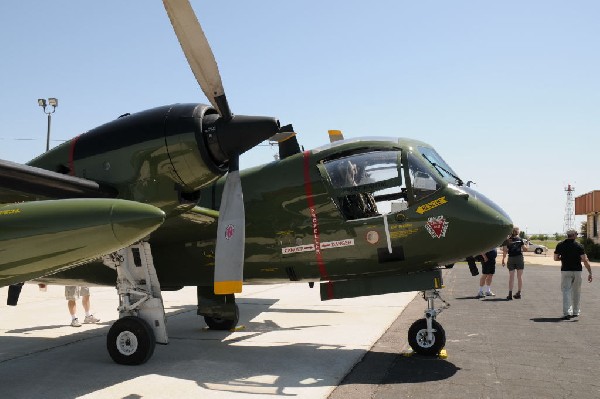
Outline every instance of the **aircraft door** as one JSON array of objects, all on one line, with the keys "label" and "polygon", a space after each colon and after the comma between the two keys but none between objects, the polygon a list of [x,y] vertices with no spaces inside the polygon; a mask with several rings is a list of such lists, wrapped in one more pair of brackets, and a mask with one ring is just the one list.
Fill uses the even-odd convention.
[{"label": "aircraft door", "polygon": [[[342,238],[353,239],[352,249],[357,253],[346,252],[344,256],[347,261],[352,259],[353,254],[357,260],[363,259],[367,253],[377,258],[382,266],[384,262],[403,260],[404,256],[399,238],[405,233],[404,224],[404,211],[408,209],[407,188],[405,184],[402,151],[398,149],[388,149],[364,151],[325,161],[319,165],[320,174],[327,183],[329,193],[344,221],[342,225],[347,233],[336,238],[328,238],[334,242]],[[344,265],[348,271],[350,261]],[[323,251],[324,255],[328,255],[328,251]]]}]

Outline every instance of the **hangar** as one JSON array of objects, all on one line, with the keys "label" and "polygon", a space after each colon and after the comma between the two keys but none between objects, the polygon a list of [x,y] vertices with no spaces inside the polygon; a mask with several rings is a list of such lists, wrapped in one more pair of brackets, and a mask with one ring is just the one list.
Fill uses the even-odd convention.
[{"label": "hangar", "polygon": [[575,198],[575,215],[587,215],[587,237],[593,240],[593,243],[600,244],[599,228],[600,216],[600,190],[594,190]]}]

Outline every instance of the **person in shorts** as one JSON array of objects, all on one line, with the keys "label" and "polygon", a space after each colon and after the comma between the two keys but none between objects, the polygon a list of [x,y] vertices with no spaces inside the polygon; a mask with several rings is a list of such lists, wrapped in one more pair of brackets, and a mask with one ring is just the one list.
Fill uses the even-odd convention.
[{"label": "person in shorts", "polygon": [[[514,227],[511,235],[503,242],[503,250],[502,267],[506,265],[509,271],[509,293],[506,299],[509,300],[521,298],[522,284],[522,276],[524,269],[524,261],[523,250],[527,250],[528,248],[527,242],[519,236],[520,230],[518,227]],[[515,271],[517,276],[518,286],[518,290],[513,297],[513,291]],[[505,261],[508,254],[508,262]]]},{"label": "person in shorts", "polygon": [[85,312],[84,323],[97,323],[101,320],[97,318],[90,312],[90,295],[89,288],[85,286],[65,286],[65,297],[68,302],[68,309],[71,316],[71,327],[82,327],[76,315],[76,300],[81,297],[81,302]]},{"label": "person in shorts", "polygon": [[495,269],[497,254],[496,248],[494,248],[481,255],[482,271],[482,275],[480,278],[480,284],[479,292],[477,296],[478,298],[482,298],[486,296],[496,296],[491,290],[491,285],[493,277],[495,273]]}]

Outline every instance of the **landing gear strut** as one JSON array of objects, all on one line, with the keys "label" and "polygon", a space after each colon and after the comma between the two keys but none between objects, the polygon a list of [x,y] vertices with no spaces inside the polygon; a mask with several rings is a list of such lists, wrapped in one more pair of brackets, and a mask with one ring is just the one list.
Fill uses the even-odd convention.
[{"label": "landing gear strut", "polygon": [[[418,354],[430,356],[439,354],[440,350],[444,347],[446,340],[445,332],[441,325],[435,320],[436,316],[449,306],[440,296],[436,289],[423,291],[423,297],[427,302],[427,308],[425,312],[425,318],[415,321],[408,330],[408,342],[412,349]],[[434,301],[437,297],[444,302],[445,306],[436,310]]]},{"label": "landing gear strut", "polygon": [[107,349],[112,359],[117,363],[127,365],[137,365],[145,363],[153,354],[156,343],[167,344],[168,340],[166,328],[166,320],[159,283],[153,263],[150,246],[146,241],[118,251],[103,258],[103,263],[117,271],[117,289],[119,296],[119,319],[111,326],[107,338]]},{"label": "landing gear strut", "polygon": [[239,310],[238,306],[235,302],[235,298],[234,294],[220,295],[215,295],[213,286],[197,286],[198,307],[197,314],[203,317],[208,327],[212,330],[231,330],[235,328],[239,320]]}]

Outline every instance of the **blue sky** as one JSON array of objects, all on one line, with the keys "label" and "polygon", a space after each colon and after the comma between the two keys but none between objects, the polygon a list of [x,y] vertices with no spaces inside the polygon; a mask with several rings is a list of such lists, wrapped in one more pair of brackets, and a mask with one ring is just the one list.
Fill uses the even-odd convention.
[{"label": "blue sky", "polygon": [[[570,183],[576,187],[575,196],[600,188],[596,154],[600,146],[600,46],[599,1],[416,1],[266,0],[258,2],[191,0],[215,54],[233,113],[278,116],[283,124],[293,123],[302,145],[309,149],[327,142],[327,129],[341,129],[346,137],[393,136],[416,138],[432,144],[464,180],[474,180],[477,188],[502,206],[520,227],[530,234],[562,232],[566,197],[564,187]],[[60,0],[5,2],[0,5],[0,47],[2,51],[0,82],[0,158],[23,163],[44,151],[47,119],[37,104],[37,98],[58,97],[59,106],[52,120],[52,146],[121,115],[175,102],[207,102],[186,63],[161,2],[144,0],[81,2]],[[267,146],[253,150],[242,159],[242,168],[271,160],[275,150]]]}]

